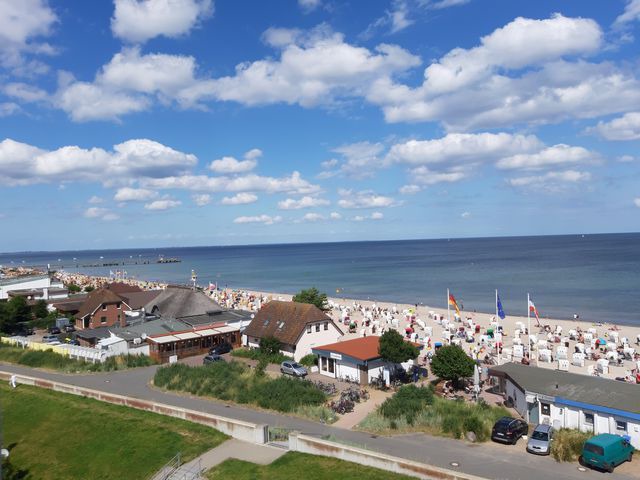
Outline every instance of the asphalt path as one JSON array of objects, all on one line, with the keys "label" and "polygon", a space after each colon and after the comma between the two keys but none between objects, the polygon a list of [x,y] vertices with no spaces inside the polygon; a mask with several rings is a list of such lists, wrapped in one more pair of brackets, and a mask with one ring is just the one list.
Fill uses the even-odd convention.
[{"label": "asphalt path", "polygon": [[[180,407],[260,424],[300,431],[304,434],[333,440],[395,456],[492,479],[526,480],[561,479],[576,479],[585,480],[602,478],[638,480],[638,476],[633,476],[617,471],[611,475],[591,470],[581,471],[577,463],[558,463],[550,457],[539,457],[526,453],[523,448],[492,443],[478,444],[422,434],[399,435],[391,437],[374,435],[330,426],[299,418],[261,410],[256,410],[219,401],[161,391],[152,387],[150,383],[158,366],[106,373],[71,375],[0,363],[0,370],[74,385],[126,396],[163,403]],[[638,470],[634,464],[625,464],[618,469],[629,472]]]}]

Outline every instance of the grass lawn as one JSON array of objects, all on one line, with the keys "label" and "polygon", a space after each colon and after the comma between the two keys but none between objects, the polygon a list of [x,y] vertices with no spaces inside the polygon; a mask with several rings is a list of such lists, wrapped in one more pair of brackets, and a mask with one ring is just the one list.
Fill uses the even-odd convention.
[{"label": "grass lawn", "polygon": [[333,458],[312,455],[295,452],[288,452],[270,465],[264,466],[233,459],[227,460],[208,472],[206,477],[210,480],[226,479],[241,480],[299,480],[303,478],[307,480],[407,480],[414,478],[402,475]]},{"label": "grass lawn", "polygon": [[183,459],[187,461],[223,442],[227,436],[211,428],[182,420],[62,393],[21,385],[13,391],[4,383],[0,387],[0,404],[2,409],[4,447],[10,449],[10,462],[15,469],[28,470],[30,479],[83,479],[146,479],[160,468],[178,452],[182,453]]}]

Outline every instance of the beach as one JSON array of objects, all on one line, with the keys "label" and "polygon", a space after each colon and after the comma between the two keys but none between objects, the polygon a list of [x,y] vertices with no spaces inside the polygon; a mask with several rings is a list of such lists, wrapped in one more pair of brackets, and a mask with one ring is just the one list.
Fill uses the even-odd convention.
[{"label": "beach", "polygon": [[[526,329],[529,322],[526,316],[508,316],[497,323],[502,329],[502,353],[499,357],[493,341],[481,342],[489,329],[496,330],[496,313],[469,312],[461,310],[461,322],[454,322],[455,311],[423,305],[415,305],[335,297],[329,297],[328,301],[332,309],[327,312],[342,329],[345,334],[342,341],[365,335],[379,335],[392,327],[405,336],[407,327],[413,325],[410,317],[414,317],[413,330],[417,337],[408,337],[425,345],[418,360],[423,361],[434,350],[436,342],[445,344],[450,337],[442,321],[434,319],[434,315],[446,320],[447,316],[457,332],[463,326],[466,331],[473,331],[473,342],[467,342],[465,337],[458,344],[471,355],[482,360],[489,354],[494,364],[510,361],[507,354],[513,347],[517,330]],[[616,347],[621,347],[623,338],[628,340],[628,347],[633,349],[632,357],[621,361],[609,361],[607,371],[597,374],[605,378],[624,378],[635,383],[640,364],[640,346],[636,343],[640,337],[640,327],[608,323],[598,324],[577,319],[572,320],[541,319],[539,328],[534,316],[530,321],[532,337],[537,339],[530,364],[542,368],[557,369],[558,346],[567,348],[568,372],[589,375],[592,367],[597,373],[597,361],[590,355],[585,355],[584,366],[573,365],[572,358],[579,340],[569,338],[569,331],[582,332],[586,351],[602,358],[606,357],[607,347],[591,348],[591,342],[584,341],[584,334],[589,333],[589,329],[595,329],[594,339],[603,339],[610,343],[615,341]],[[268,292],[236,290],[213,292],[212,296],[223,306],[241,308],[255,311],[260,304],[273,299],[288,301],[292,300],[292,295]],[[544,340],[551,353],[550,361],[536,361],[537,353],[544,349],[537,343]],[[523,345],[527,344],[528,335],[522,330],[519,337]],[[357,325],[355,332],[350,333],[348,324],[354,320]],[[345,324],[342,311],[349,310],[349,322]],[[371,319],[369,328],[362,325],[367,317]],[[378,328],[373,332],[374,322],[378,322]],[[424,343],[427,336],[431,342]],[[386,322],[390,315],[393,320]],[[476,334],[477,324],[480,330]],[[474,326],[470,327],[469,320]],[[545,330],[546,325],[550,331]]]}]

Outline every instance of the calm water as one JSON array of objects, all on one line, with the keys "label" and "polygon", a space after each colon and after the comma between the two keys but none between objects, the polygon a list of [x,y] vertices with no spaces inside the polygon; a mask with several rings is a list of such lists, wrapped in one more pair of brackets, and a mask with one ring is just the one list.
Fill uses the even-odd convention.
[{"label": "calm water", "polygon": [[[526,315],[526,295],[529,291],[542,317],[570,318],[576,312],[584,319],[615,321],[630,324],[640,324],[640,234],[612,234],[605,235],[528,237],[276,245],[44,252],[0,254],[0,265],[18,264],[63,267],[68,271],[108,275],[110,270],[123,269],[132,277],[178,283],[189,283],[192,268],[197,272],[199,284],[217,283],[223,286],[289,293],[314,285],[329,294],[356,298],[427,304],[440,307],[446,307],[446,287],[450,289],[467,310],[494,311],[494,289],[498,288],[507,314]],[[111,261],[132,262],[155,261],[159,255],[181,258],[182,262],[171,264],[129,264],[123,267],[82,267],[83,264]]]}]

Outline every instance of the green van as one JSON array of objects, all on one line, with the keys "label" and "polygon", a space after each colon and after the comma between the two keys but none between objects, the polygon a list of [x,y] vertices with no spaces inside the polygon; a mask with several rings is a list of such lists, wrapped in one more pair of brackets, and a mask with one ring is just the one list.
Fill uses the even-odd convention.
[{"label": "green van", "polygon": [[632,459],[634,448],[630,443],[628,438],[612,434],[601,434],[591,438],[585,442],[580,459],[581,464],[585,466],[596,467],[612,473],[615,467],[627,461],[631,461]]}]

